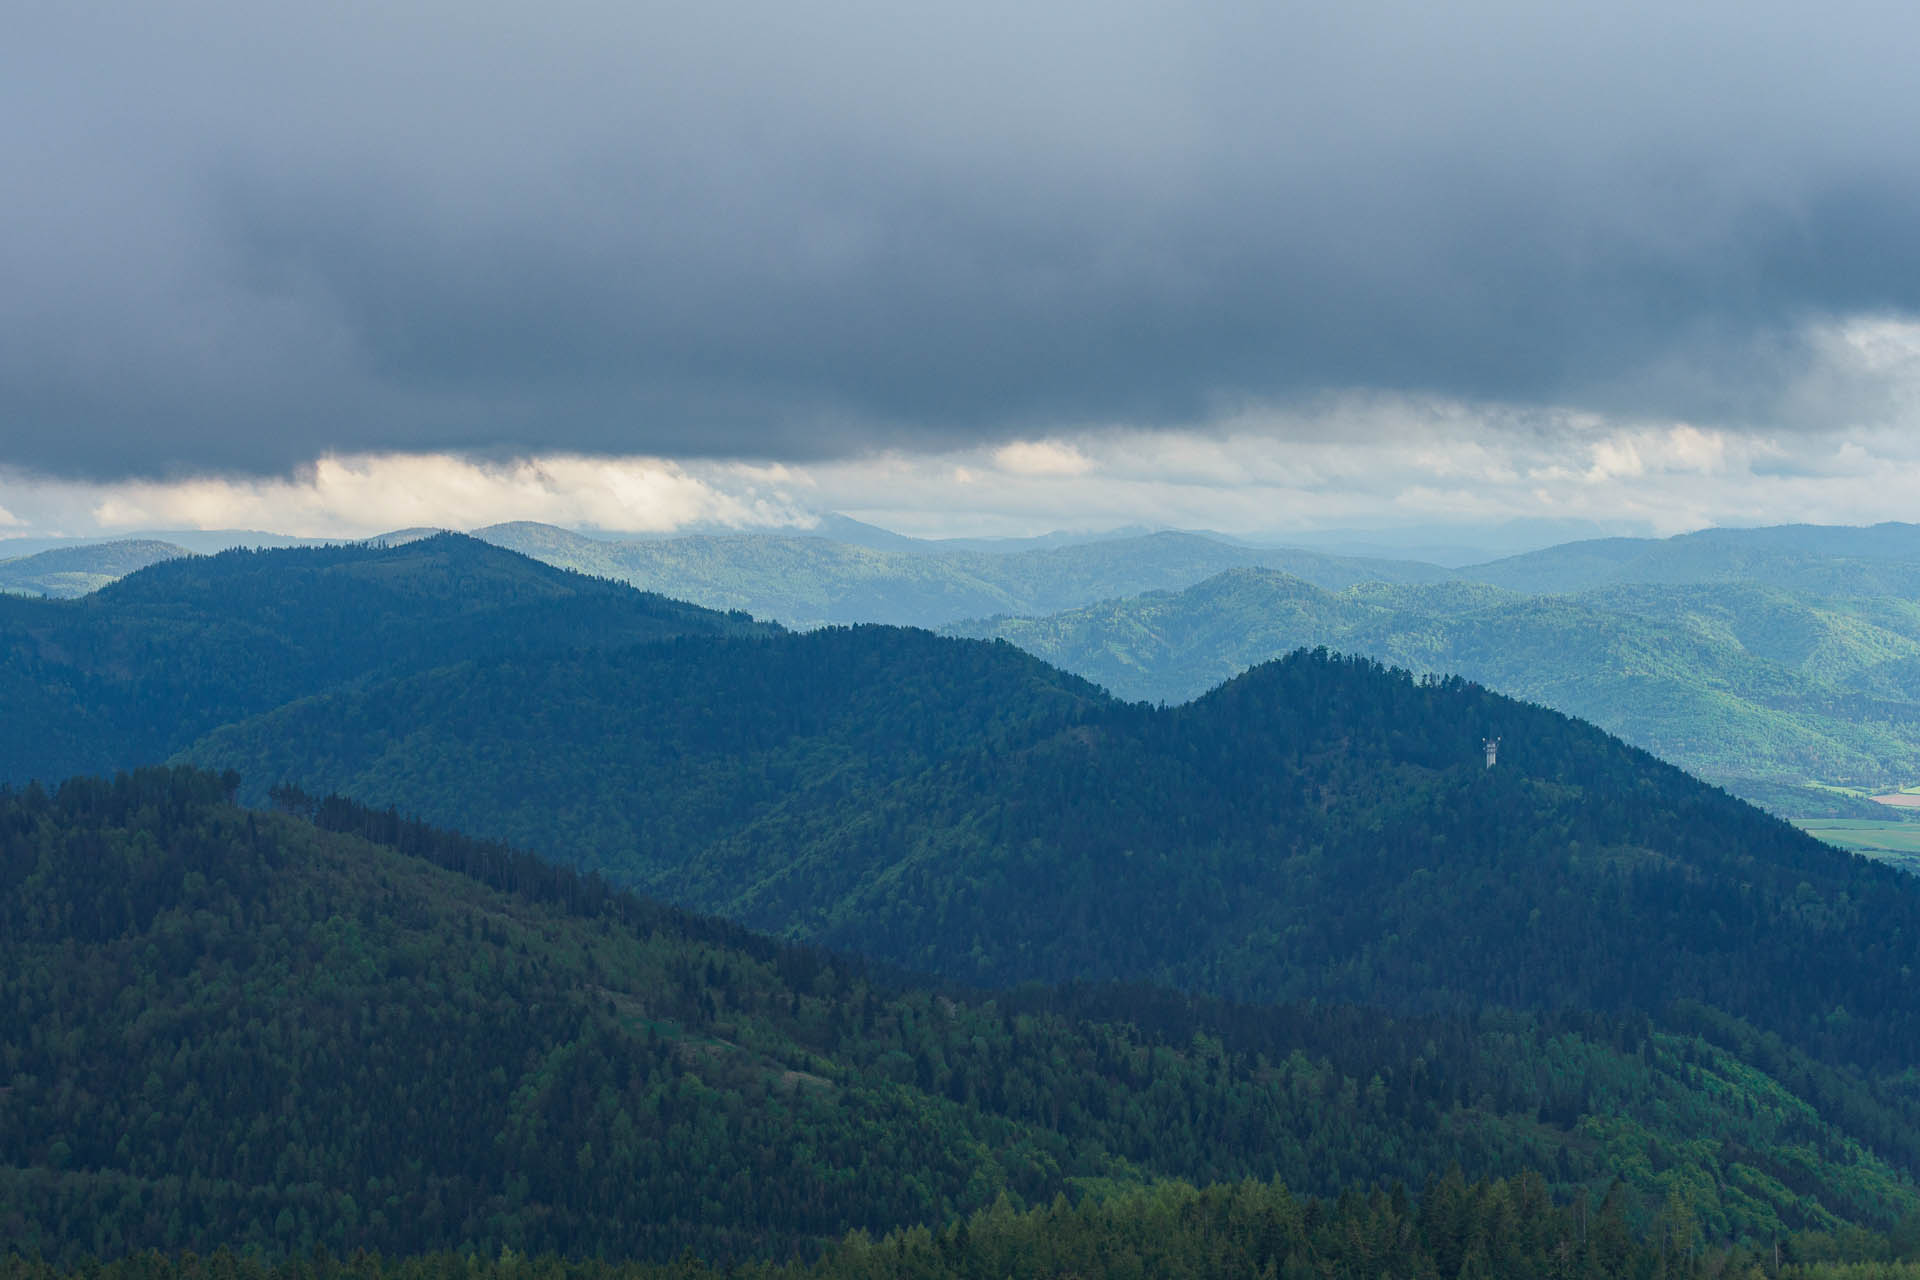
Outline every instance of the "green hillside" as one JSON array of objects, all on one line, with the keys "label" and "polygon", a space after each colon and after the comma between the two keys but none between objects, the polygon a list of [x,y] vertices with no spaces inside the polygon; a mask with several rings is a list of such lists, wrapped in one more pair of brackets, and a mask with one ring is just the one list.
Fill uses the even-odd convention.
[{"label": "green hillside", "polygon": [[[950,1230],[959,1215],[1098,1202],[1131,1186],[1280,1178],[1302,1195],[1467,1178],[1538,1176],[1561,1204],[1624,1180],[1623,1222],[1657,1235],[1671,1209],[1709,1241],[1895,1226],[1919,1205],[1920,1102],[1908,1074],[1920,1048],[1920,889],[1911,878],[1833,850],[1583,723],[1455,679],[1420,681],[1366,661],[1306,651],[1258,667],[1185,706],[1128,704],[1011,646],[878,626],[790,634],[444,535],[407,544],[202,557],[154,566],[80,602],[6,600],[3,705],[35,732],[6,743],[27,774],[76,744],[123,755],[175,743],[209,767],[0,795],[0,1234],[53,1259],[234,1245],[274,1256],[356,1248],[723,1258],[810,1256],[851,1231]],[[1900,687],[1899,608],[1887,604],[1867,632],[1746,620],[1766,600],[1638,593],[1603,610],[1654,635],[1687,621],[1705,654],[1730,645],[1884,692]],[[1334,595],[1291,581],[1288,608],[1374,610],[1424,592],[1451,616],[1529,602],[1478,585],[1367,586]],[[554,856],[577,872],[400,820],[386,806]],[[1535,642],[1543,656],[1583,634],[1569,621]],[[649,891],[705,918],[626,897],[605,882]]]},{"label": "green hillside", "polygon": [[966,996],[870,976],[857,964],[651,905],[522,855],[339,802],[281,795],[291,812],[249,812],[226,803],[222,779],[186,770],[0,793],[0,1046],[9,1079],[0,1109],[0,1224],[11,1247],[57,1259],[227,1246],[271,1255],[446,1250],[669,1258],[690,1247],[710,1259],[805,1252],[856,1229],[877,1232],[1159,1179],[1274,1179],[1314,1195],[1398,1180],[1430,1191],[1424,1213],[1460,1194],[1448,1169],[1519,1179],[1527,1197],[1588,1195],[1638,1230],[1677,1202],[1707,1240],[1899,1223],[1920,1208],[1908,1171],[1920,1164],[1920,1108],[1905,1090],[1830,1070],[1711,1011],[1676,1009],[1659,1029],[1637,1016],[1398,1018],[1330,1005],[1238,1008],[1145,989],[1093,988]]},{"label": "green hillside", "polygon": [[1259,570],[1234,570],[1186,590],[1110,601],[1046,618],[1001,617],[949,628],[950,633],[1004,638],[1127,699],[1185,702],[1244,669],[1301,646],[1328,645],[1416,670],[1455,673],[1585,719],[1693,772],[1761,801],[1811,811],[1866,813],[1864,803],[1792,790],[1815,782],[1883,790],[1920,778],[1920,608],[1906,600],[1809,598],[1762,585],[1620,586],[1568,596],[1529,596],[1462,583],[1415,586],[1366,585],[1329,593],[1290,576]]},{"label": "green hillside", "polygon": [[766,630],[756,624],[565,571],[462,537],[446,535],[391,548],[344,546],[225,553],[158,563],[82,599],[69,601],[0,597],[0,705],[16,730],[0,736],[0,782],[125,768],[162,759],[221,724],[375,673],[385,676],[490,654],[561,651],[689,634],[720,634]]},{"label": "green hillside", "polygon": [[[1119,703],[1009,647],[874,627],[757,640],[679,642],[621,652],[477,664],[310,699],[208,737],[187,756],[265,785],[286,779],[523,843],[704,911],[974,982],[1147,979],[1243,999],[1344,998],[1408,1007],[1657,1008],[1686,997],[1725,1008],[1834,1062],[1893,1063],[1920,1049],[1920,1006],[1899,973],[1920,943],[1920,884],[1829,848],[1589,726],[1456,680],[1421,683],[1363,662],[1305,653],[1258,668],[1193,704],[1161,710]],[[1482,737],[1503,739],[1498,768],[1483,767]]]},{"label": "green hillside", "polygon": [[736,609],[798,627],[867,622],[933,627],[970,617],[1006,612],[1051,612],[1110,597],[1189,585],[1228,568],[1253,565],[1278,568],[1326,586],[1341,587],[1364,581],[1427,582],[1445,578],[1447,571],[1420,563],[1332,556],[1310,551],[1250,547],[1193,534],[1170,532],[1005,552],[943,548],[939,543],[920,543],[910,550],[851,545],[821,537],[758,535],[693,536],[637,541],[595,540],[547,525],[519,522],[477,530],[475,536],[555,565],[614,579],[713,608]]},{"label": "green hillside", "polygon": [[67,598],[82,596],[149,565],[191,554],[184,548],[160,540],[126,539],[87,545],[55,548],[24,556],[0,559],[0,593]]}]

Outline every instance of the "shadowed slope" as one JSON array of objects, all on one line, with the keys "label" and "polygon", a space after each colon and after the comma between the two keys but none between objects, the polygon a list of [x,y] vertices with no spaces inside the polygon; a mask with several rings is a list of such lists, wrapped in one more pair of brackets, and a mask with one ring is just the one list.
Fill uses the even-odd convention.
[{"label": "shadowed slope", "polygon": [[[633,884],[755,925],[980,982],[1138,977],[1253,999],[1333,996],[1428,1008],[1458,1004],[1655,1009],[1684,996],[1723,1006],[1839,1061],[1892,1062],[1920,1049],[1920,1002],[1898,973],[1920,961],[1920,883],[1828,848],[1583,723],[1453,680],[1424,684],[1366,663],[1304,653],[1258,668],[1191,705],[1163,710],[1118,703],[1008,647],[863,627],[759,641],[692,641],[624,653],[481,664],[305,702],[211,736],[188,754],[211,767],[237,769],[258,787],[284,778],[534,844]],[[1503,739],[1499,767],[1483,767],[1484,736]]]},{"label": "shadowed slope", "polygon": [[226,722],[375,673],[386,676],[480,656],[561,651],[672,637],[766,630],[753,623],[554,568],[459,535],[441,535],[394,548],[351,546],[232,552],[155,564],[78,601],[0,598],[0,702],[12,725],[28,727],[0,739],[0,781],[124,767],[165,757],[202,733]]}]

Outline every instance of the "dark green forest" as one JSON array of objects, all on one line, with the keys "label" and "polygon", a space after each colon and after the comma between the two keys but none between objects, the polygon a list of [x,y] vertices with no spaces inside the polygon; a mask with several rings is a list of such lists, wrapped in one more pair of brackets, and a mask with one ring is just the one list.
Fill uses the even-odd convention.
[{"label": "dark green forest", "polygon": [[[1920,1243],[1920,1025],[1914,992],[1920,885],[1820,843],[1582,722],[1470,685],[1313,650],[1262,665],[1185,707],[1125,703],[1010,646],[876,626],[797,635],[541,565],[465,538],[230,555],[158,564],[80,602],[0,600],[0,703],[9,715],[0,793],[0,1244],[13,1274],[201,1275],[384,1274],[982,1274],[1837,1275],[1901,1266]],[[171,752],[181,764],[105,774]]]},{"label": "dark green forest", "polygon": [[[1008,647],[880,627],[748,640],[692,640],[566,658],[478,663],[316,698],[211,735],[185,758],[242,773],[256,789],[285,780],[514,841],[680,903],[773,931],[976,984],[1140,979],[1252,1002],[1323,997],[1407,1009],[1657,1009],[1686,998],[1727,1010],[1831,1063],[1899,1070],[1920,1056],[1920,1008],[1905,975],[1920,962],[1920,886],[1903,874],[1835,850],[1585,724],[1455,679],[1418,681],[1368,661],[1307,652],[1257,668],[1191,705],[1161,709],[1121,703]],[[1484,768],[1482,739],[1502,740],[1497,767]]]},{"label": "dark green forest", "polygon": [[158,762],[215,727],[356,680],[442,666],[458,657],[558,652],[681,635],[765,631],[745,617],[720,614],[551,567],[457,536],[441,536],[391,548],[355,545],[222,553],[158,563],[78,600],[54,600],[0,594],[0,699],[10,730],[0,737],[0,781],[55,780],[77,772],[105,772]]},{"label": "dark green forest", "polygon": [[[1418,1280],[1484,1276],[1490,1280],[1628,1280],[1772,1276],[1787,1280],[1911,1280],[1920,1273],[1907,1231],[1891,1239],[1862,1233],[1814,1234],[1731,1248],[1705,1246],[1683,1202],[1668,1202],[1645,1234],[1633,1231],[1618,1193],[1556,1205],[1537,1175],[1469,1183],[1455,1172],[1434,1181],[1415,1202],[1402,1187],[1323,1198],[1298,1196],[1282,1184],[1247,1182],[1198,1189],[1175,1182],[1072,1203],[1063,1197],[1023,1212],[1005,1198],[939,1231],[913,1228],[879,1237],[853,1232],[811,1263],[766,1263],[720,1268],[690,1257],[663,1264],[529,1258],[511,1249],[492,1255],[445,1253],[400,1259],[359,1252],[345,1259],[326,1251],[278,1262],[221,1250],[207,1256],[145,1254],[85,1271],[97,1280],[719,1280],[835,1280],[1017,1278],[1088,1276],[1187,1278],[1242,1276],[1295,1280],[1326,1276],[1398,1276]],[[19,1259],[0,1262],[0,1280],[63,1280],[73,1272]]]},{"label": "dark green forest", "polygon": [[1129,700],[1187,702],[1249,667],[1302,647],[1323,645],[1421,672],[1454,673],[1592,722],[1690,771],[1753,799],[1788,804],[1794,816],[1823,812],[1889,816],[1871,803],[1809,788],[1814,782],[1888,791],[1920,777],[1920,610],[1909,596],[1839,597],[1788,592],[1769,582],[1615,586],[1568,595],[1529,595],[1457,582],[1406,586],[1371,583],[1331,592],[1282,572],[1237,568],[1180,591],[1109,600],[1052,616],[991,618],[947,627],[948,634],[1006,639]]},{"label": "dark green forest", "polygon": [[0,794],[0,1007],[9,1011],[0,1124],[0,1235],[53,1261],[225,1246],[273,1255],[447,1250],[670,1258],[690,1247],[710,1261],[811,1254],[851,1230],[938,1227],[998,1203],[1042,1206],[1157,1181],[1281,1180],[1304,1195],[1433,1183],[1457,1166],[1471,1177],[1533,1177],[1563,1203],[1611,1196],[1636,1233],[1683,1204],[1704,1241],[1898,1228],[1920,1205],[1907,1170],[1920,1160],[1920,1105],[1904,1090],[1833,1070],[1721,1014],[1424,1017],[1332,1005],[1233,1006],[1168,991],[1095,986],[991,992],[936,987],[649,902],[534,857],[342,801],[281,792],[276,812],[234,807],[231,778],[174,768]]}]

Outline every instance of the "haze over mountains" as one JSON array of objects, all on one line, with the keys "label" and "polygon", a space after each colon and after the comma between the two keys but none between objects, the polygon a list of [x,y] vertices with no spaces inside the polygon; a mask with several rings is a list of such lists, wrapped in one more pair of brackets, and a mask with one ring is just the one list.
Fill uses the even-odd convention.
[{"label": "haze over mountains", "polygon": [[[592,537],[534,523],[488,526],[478,536],[559,566],[798,626],[873,621],[943,627],[955,634],[1004,637],[1127,698],[1184,702],[1250,665],[1303,645],[1330,645],[1421,671],[1458,672],[1591,720],[1704,776],[1791,814],[1888,815],[1831,788],[1883,792],[1920,779],[1920,622],[1906,602],[1920,594],[1920,532],[1906,525],[1711,530],[1669,539],[1605,539],[1571,543],[1463,569],[1235,544],[1204,535],[1167,532],[968,542],[911,539],[840,517],[825,517],[815,533],[628,538]],[[110,544],[87,551],[103,565],[155,553],[144,545]],[[376,540],[394,546],[438,531],[407,528]]]},{"label": "haze over mountains", "polygon": [[1463,577],[1530,593],[1565,593],[1611,584],[1682,584],[1752,581],[1810,594],[1850,596],[1885,595],[1912,596],[1920,582],[1920,524],[1884,523],[1866,527],[1787,525],[1746,529],[1714,528],[1664,539],[1611,538],[1573,542],[1460,570]]},{"label": "haze over mountains", "polygon": [[797,627],[868,622],[932,627],[987,613],[1049,611],[1114,596],[1189,584],[1229,567],[1270,565],[1334,587],[1365,581],[1436,581],[1446,574],[1436,566],[1407,562],[1360,560],[1306,551],[1247,547],[1200,535],[1173,532],[992,550],[952,549],[935,542],[906,547],[857,546],[824,538],[763,535],[696,536],[635,542],[592,539],[544,525],[516,524],[476,529],[474,536],[557,565],[626,582],[714,608],[737,609]]},{"label": "haze over mountains", "polygon": [[[708,607],[736,608],[793,626],[869,621],[934,627],[996,612],[1039,613],[1152,590],[1180,589],[1229,568],[1270,567],[1333,590],[1360,583],[1478,582],[1531,594],[1570,594],[1605,586],[1757,582],[1803,594],[1829,596],[1912,595],[1920,579],[1920,525],[1890,523],[1864,527],[1799,525],[1709,529],[1668,538],[1605,538],[1568,542],[1490,561],[1447,568],[1418,559],[1336,554],[1299,547],[1256,545],[1205,533],[1132,530],[1022,538],[918,539],[829,513],[810,527],[751,534],[717,529],[678,535],[591,535],[527,521],[478,527],[472,535],[566,568],[621,580]],[[87,550],[130,573],[134,546],[162,540],[189,551],[320,543],[272,534],[232,531],[167,533],[114,542],[57,543],[14,539],[24,552]],[[383,535],[378,541],[411,539],[442,530],[412,527]]]},{"label": "haze over mountains", "polygon": [[10,558],[0,558],[0,593],[69,598],[82,596],[149,565],[191,553],[173,542],[131,539],[69,547],[58,547]]}]

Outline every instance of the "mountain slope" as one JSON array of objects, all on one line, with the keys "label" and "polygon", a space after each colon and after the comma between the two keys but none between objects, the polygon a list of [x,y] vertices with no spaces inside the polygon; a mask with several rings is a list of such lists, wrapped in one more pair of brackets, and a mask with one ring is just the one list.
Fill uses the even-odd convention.
[{"label": "mountain slope", "polygon": [[1047,1203],[1079,1180],[1274,1178],[1321,1195],[1386,1178],[1438,1183],[1450,1164],[1504,1177],[1539,1168],[1562,1196],[1621,1180],[1654,1203],[1680,1188],[1713,1239],[1857,1222],[1884,1228],[1920,1207],[1906,1170],[1920,1162],[1920,1109],[1705,1018],[1694,1030],[1654,1031],[1641,1020],[1399,1019],[1332,1006],[1238,1009],[1151,991],[1107,989],[962,998],[870,979],[854,964],[655,907],[513,853],[344,804],[285,797],[304,816],[233,809],[210,774],[153,770],[0,797],[0,981],[9,1082],[0,1107],[0,1222],[12,1247],[61,1259],[225,1245],[273,1254],[448,1249],[665,1257],[691,1246],[714,1258],[788,1253],[847,1232],[942,1221],[996,1201]]},{"label": "mountain slope", "polygon": [[11,723],[32,729],[0,737],[0,781],[108,770],[163,758],[213,727],[373,673],[388,675],[480,656],[625,644],[680,635],[765,630],[756,624],[559,570],[468,538],[447,534],[394,548],[344,546],[227,553],[158,563],[77,601],[0,597],[0,702]]},{"label": "mountain slope", "polygon": [[930,627],[996,612],[1050,612],[1110,597],[1188,585],[1230,567],[1256,565],[1279,568],[1324,585],[1342,587],[1366,580],[1433,582],[1447,575],[1435,566],[1407,562],[1345,558],[1310,551],[1247,547],[1192,534],[1167,532],[1006,552],[943,549],[931,542],[906,550],[847,545],[824,538],[759,535],[701,536],[622,542],[594,539],[545,525],[522,523],[483,528],[474,535],[551,563],[608,577],[715,608],[737,609],[797,626],[869,622]]},{"label": "mountain slope", "polygon": [[1003,617],[948,627],[949,634],[1001,637],[1128,698],[1183,702],[1256,663],[1302,646],[1329,645],[1420,671],[1452,672],[1586,719],[1690,770],[1738,790],[1818,782],[1888,790],[1920,776],[1920,608],[1906,601],[1806,598],[1763,585],[1623,586],[1568,596],[1532,597],[1461,583],[1426,586],[1363,586],[1334,594],[1268,570],[1234,570],[1179,593],[1155,593],[1041,618]]},{"label": "mountain slope", "polygon": [[[1118,703],[1008,647],[862,627],[759,641],[690,641],[621,653],[473,665],[303,702],[209,736],[187,756],[265,785],[285,779],[525,842],[705,911],[976,982],[1147,979],[1246,999],[1345,998],[1409,1007],[1658,1008],[1684,998],[1722,1007],[1833,1061],[1885,1065],[1920,1052],[1920,1000],[1900,974],[1920,962],[1920,884],[1825,846],[1585,724],[1451,680],[1424,684],[1361,662],[1305,653],[1258,668],[1191,705],[1160,710]],[[1483,767],[1481,737],[1503,739],[1499,767]]]},{"label": "mountain slope", "polygon": [[1920,593],[1920,525],[1888,523],[1867,527],[1794,525],[1751,529],[1707,529],[1662,540],[1617,538],[1573,542],[1457,570],[1461,578],[1532,593],[1567,593],[1620,583],[1689,584],[1716,582],[1756,582],[1814,595],[1911,597]]},{"label": "mountain slope", "polygon": [[0,592],[66,598],[80,597],[128,574],[160,562],[192,554],[184,548],[171,543],[152,540],[123,540],[79,546],[55,548],[16,558],[0,560]]}]

